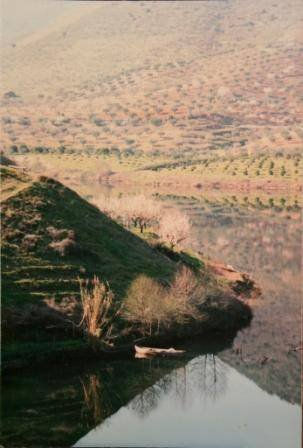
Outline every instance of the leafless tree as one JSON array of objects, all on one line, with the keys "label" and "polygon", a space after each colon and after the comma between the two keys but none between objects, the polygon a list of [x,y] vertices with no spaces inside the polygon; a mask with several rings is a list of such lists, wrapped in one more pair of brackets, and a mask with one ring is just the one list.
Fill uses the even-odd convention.
[{"label": "leafless tree", "polygon": [[100,197],[97,202],[97,206],[104,212],[113,219],[121,221],[126,227],[139,227],[142,234],[147,227],[158,223],[161,215],[162,208],[160,203],[143,195],[138,195],[136,196],[132,196],[117,198],[110,198]]},{"label": "leafless tree", "polygon": [[187,216],[178,210],[172,210],[164,214],[160,221],[159,228],[159,234],[161,239],[169,244],[172,250],[173,248],[181,243],[190,238],[191,231],[191,227],[189,219]]}]

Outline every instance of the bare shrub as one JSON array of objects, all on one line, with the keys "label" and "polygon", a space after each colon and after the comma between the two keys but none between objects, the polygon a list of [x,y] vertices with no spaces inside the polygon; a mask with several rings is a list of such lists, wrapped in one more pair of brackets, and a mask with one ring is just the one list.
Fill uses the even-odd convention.
[{"label": "bare shrub", "polygon": [[62,256],[75,252],[76,246],[75,238],[75,234],[74,230],[68,229],[58,229],[52,226],[48,226],[46,230],[53,239],[53,241],[47,246],[57,252]]},{"label": "bare shrub", "polygon": [[189,238],[191,233],[191,227],[189,219],[187,216],[178,210],[172,210],[163,215],[160,221],[159,228],[159,233],[160,237],[163,241],[168,243],[172,249]]},{"label": "bare shrub", "polygon": [[100,339],[104,342],[109,342],[113,337],[114,321],[120,312],[120,306],[114,303],[114,295],[108,284],[101,281],[95,276],[90,284],[89,280],[84,281],[79,278],[82,307],[83,313],[81,321],[79,324],[84,330],[93,346],[97,338]]},{"label": "bare shrub", "polygon": [[66,229],[58,229],[52,226],[50,226],[46,228],[46,229],[49,234],[53,239],[57,240],[63,237],[64,236],[66,236]]},{"label": "bare shrub", "polygon": [[28,234],[24,236],[22,242],[22,247],[26,249],[33,249],[36,245],[37,243],[40,238],[41,237],[35,234]]},{"label": "bare shrub", "polygon": [[138,225],[142,234],[146,227],[158,222],[160,218],[162,209],[161,204],[153,199],[147,198],[143,195],[139,195],[132,198],[127,198],[126,206],[128,217],[136,228]]},{"label": "bare shrub", "polygon": [[38,327],[38,323],[49,324],[51,320],[52,314],[52,309],[50,312],[39,304],[29,304],[25,309],[15,306],[9,306],[3,307],[2,312],[2,329],[16,328],[16,326],[22,326],[31,325],[35,324],[36,328]]},{"label": "bare shrub", "polygon": [[9,241],[15,241],[21,237],[22,236],[22,232],[18,229],[7,229],[5,233],[5,238]]},{"label": "bare shrub", "polygon": [[71,252],[71,251],[75,246],[76,242],[75,244],[75,240],[68,237],[60,241],[54,241],[49,244],[48,247],[52,249],[56,252],[57,252],[62,256],[64,256]]},{"label": "bare shrub", "polygon": [[60,299],[60,302],[57,302],[54,297],[45,298],[43,301],[48,307],[61,313],[68,316],[72,316],[75,314],[79,307],[78,301],[75,297],[71,296],[67,296]]},{"label": "bare shrub", "polygon": [[67,330],[69,328],[74,328],[74,320],[79,314],[79,303],[77,299],[73,297],[64,297],[58,303],[52,296],[44,299],[39,303],[35,303],[29,304],[25,307],[7,306],[3,308],[3,328],[16,328],[16,326],[34,328],[52,329],[51,328]]},{"label": "bare shrub", "polygon": [[172,330],[179,325],[183,325],[191,321],[198,321],[204,318],[199,308],[205,299],[205,289],[190,269],[182,266],[176,275],[170,287],[165,287],[161,285],[155,280],[144,275],[141,275],[136,278],[129,289],[124,303],[123,316],[126,320],[137,326],[139,331],[144,335],[151,335],[156,332]]},{"label": "bare shrub", "polygon": [[128,290],[124,305],[123,315],[125,319],[139,326],[139,328],[142,334],[147,334],[151,335],[153,326],[156,322],[158,329],[159,329],[162,316],[161,303],[162,305],[165,292],[164,288],[155,280],[142,274],[135,279]]},{"label": "bare shrub", "polygon": [[206,294],[204,286],[191,270],[185,266],[182,266],[177,272],[166,299],[166,303],[167,313],[171,314],[170,320],[182,324],[186,323],[191,320],[198,320],[202,318],[199,308],[205,299]]}]

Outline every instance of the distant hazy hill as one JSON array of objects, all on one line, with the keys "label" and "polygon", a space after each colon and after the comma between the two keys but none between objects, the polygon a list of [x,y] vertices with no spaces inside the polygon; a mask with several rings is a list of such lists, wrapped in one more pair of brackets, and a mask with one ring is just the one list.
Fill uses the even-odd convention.
[{"label": "distant hazy hill", "polygon": [[[64,7],[59,10],[57,2],[39,2],[39,8],[33,9],[34,2],[19,3],[18,11],[4,4],[4,27],[8,36],[2,43],[2,54],[5,60],[1,91],[4,147],[26,145],[30,148],[38,146],[56,148],[60,146],[88,151],[91,147],[133,153],[146,152],[191,155],[217,150],[228,152],[235,150],[253,152],[272,150],[299,150],[302,139],[300,128],[302,112],[299,61],[302,57],[301,31],[303,8],[300,0],[258,0],[253,2],[235,0],[223,2],[210,1],[184,2],[64,2]],[[22,34],[19,30],[26,17],[29,23]],[[16,96],[7,96],[7,92],[14,92]]]}]

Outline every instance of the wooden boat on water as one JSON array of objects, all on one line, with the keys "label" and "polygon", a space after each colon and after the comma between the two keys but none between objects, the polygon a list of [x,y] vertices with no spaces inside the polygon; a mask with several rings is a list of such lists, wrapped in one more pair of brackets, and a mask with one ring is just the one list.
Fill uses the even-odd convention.
[{"label": "wooden boat on water", "polygon": [[136,358],[137,357],[142,357],[140,358],[151,356],[174,356],[183,354],[186,351],[182,350],[176,350],[173,348],[165,349],[149,347],[142,347],[135,345]]}]

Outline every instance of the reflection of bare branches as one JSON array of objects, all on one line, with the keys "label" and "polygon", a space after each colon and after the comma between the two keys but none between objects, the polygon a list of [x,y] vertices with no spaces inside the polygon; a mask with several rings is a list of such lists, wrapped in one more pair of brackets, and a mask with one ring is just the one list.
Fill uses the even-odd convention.
[{"label": "reflection of bare branches", "polygon": [[82,412],[82,417],[86,417],[88,426],[95,426],[98,424],[112,412],[114,397],[111,389],[107,387],[106,381],[101,379],[100,375],[93,374],[89,374],[83,381],[80,377],[80,381],[83,389],[84,405]]},{"label": "reflection of bare branches", "polygon": [[184,366],[176,369],[139,395],[130,403],[131,408],[135,410],[139,415],[143,417],[149,414],[158,404],[165,395],[183,407],[190,406],[192,402],[198,398],[205,401],[208,400],[215,401],[224,394],[227,388],[226,365],[218,358],[211,353],[206,355],[197,357]]},{"label": "reflection of bare branches", "polygon": [[[145,417],[154,409],[158,406],[162,399],[167,398],[183,408],[190,406],[197,399],[205,401],[209,400],[214,401],[218,399],[226,390],[226,373],[227,365],[213,354],[208,354],[193,359],[185,365],[175,369],[139,394],[129,403],[129,407],[135,411],[141,417]],[[89,427],[96,426],[111,414],[116,409],[120,407],[123,401],[118,388],[113,387],[113,382],[112,375],[108,375],[104,371],[102,375],[98,374],[90,374],[80,379],[83,391],[83,405],[82,416]],[[152,378],[159,377],[164,366],[161,360],[158,359],[154,360],[144,360],[144,368],[137,378],[142,380],[142,390],[147,383],[151,384]],[[136,390],[139,385],[137,380],[136,385]]]},{"label": "reflection of bare branches", "polygon": [[157,387],[153,386],[149,388],[148,388],[142,393],[137,396],[131,403],[131,407],[135,410],[138,415],[142,417],[146,416],[149,412],[156,407],[161,392]]},{"label": "reflection of bare branches", "polygon": [[154,409],[155,409],[159,401],[164,394],[169,392],[172,383],[171,380],[170,375],[167,375],[162,378],[156,383],[152,386],[148,388],[142,393],[138,395],[131,401],[130,406],[139,416],[144,417],[150,413]]},{"label": "reflection of bare branches", "polygon": [[200,391],[200,396],[205,400],[209,399],[215,401],[226,392],[227,384],[226,371],[227,367],[219,358],[212,354],[206,354],[206,355],[198,357],[188,364],[188,368],[193,371],[191,385],[197,392]]},{"label": "reflection of bare branches", "polygon": [[187,396],[187,377],[186,372],[187,366],[174,370],[174,397],[178,403],[179,402],[184,408],[186,406]]},{"label": "reflection of bare branches", "polygon": [[102,413],[101,409],[102,409],[100,401],[100,381],[98,377],[94,374],[88,376],[87,382],[80,380],[82,385],[85,407],[82,412],[82,414],[85,413],[88,415],[89,424],[91,423],[95,425],[101,421],[102,417]]}]

